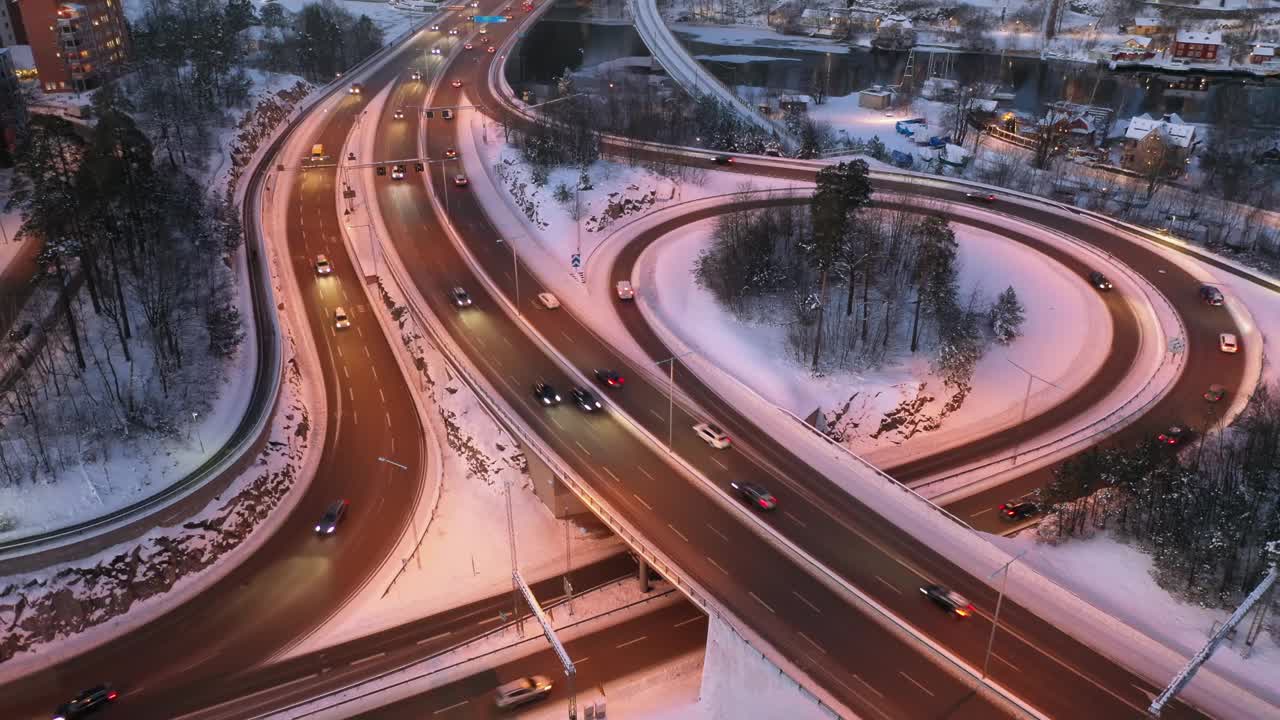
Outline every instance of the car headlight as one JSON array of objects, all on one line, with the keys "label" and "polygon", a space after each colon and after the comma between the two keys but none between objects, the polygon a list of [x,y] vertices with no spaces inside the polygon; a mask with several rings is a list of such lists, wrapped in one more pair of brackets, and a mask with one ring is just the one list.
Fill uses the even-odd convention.
[{"label": "car headlight", "polygon": [[598,401],[594,404],[596,408],[600,408],[601,407],[601,403]]},{"label": "car headlight", "polygon": [[557,401],[560,401],[562,397],[557,394],[555,397],[556,402]]},{"label": "car headlight", "polygon": [[314,527],[316,532],[321,532],[322,530],[321,526],[320,525],[318,525]]},{"label": "car headlight", "polygon": [[327,534],[331,534],[335,531],[335,527],[331,527],[326,530]]}]

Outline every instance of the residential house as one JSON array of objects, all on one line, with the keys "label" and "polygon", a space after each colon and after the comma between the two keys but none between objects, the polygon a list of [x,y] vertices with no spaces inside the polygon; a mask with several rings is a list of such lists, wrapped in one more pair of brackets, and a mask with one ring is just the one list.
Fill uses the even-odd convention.
[{"label": "residential house", "polygon": [[767,24],[777,32],[799,32],[801,16],[806,9],[806,3],[802,0],[781,0],[770,8],[767,14]]},{"label": "residential house", "polygon": [[1188,125],[1176,114],[1167,114],[1156,120],[1145,114],[1130,119],[1124,135],[1121,150],[1121,164],[1125,169],[1144,174],[1154,172],[1176,176],[1180,175],[1199,143],[1194,126]]},{"label": "residential house", "polygon": [[808,105],[813,103],[812,97],[808,95],[803,95],[790,94],[779,96],[778,101],[780,110],[784,113],[795,112],[803,113],[807,111]]},{"label": "residential house", "polygon": [[889,50],[903,50],[913,48],[916,42],[916,32],[910,19],[904,16],[895,14],[883,18],[877,27],[876,33],[872,41],[872,47]]},{"label": "residential house", "polygon": [[1151,58],[1155,54],[1152,48],[1153,39],[1148,36],[1131,35],[1113,49],[1111,59],[1118,61],[1138,61]]},{"label": "residential house", "polygon": [[1274,65],[1280,65],[1280,58],[1277,54],[1277,46],[1272,44],[1258,44],[1252,49],[1248,58],[1248,64],[1269,66]]},{"label": "residential house", "polygon": [[1056,135],[1066,145],[1076,147],[1087,147],[1096,145],[1098,134],[1094,119],[1086,113],[1051,110],[1047,115],[1044,123],[1053,127]]},{"label": "residential house", "polygon": [[1219,62],[1219,55],[1222,45],[1222,35],[1221,31],[1206,32],[1179,30],[1175,36],[1172,48],[1172,59],[1193,63],[1215,64]]},{"label": "residential house", "polygon": [[1169,30],[1158,17],[1136,17],[1132,23],[1121,30],[1131,34],[1149,37],[1162,34]]}]

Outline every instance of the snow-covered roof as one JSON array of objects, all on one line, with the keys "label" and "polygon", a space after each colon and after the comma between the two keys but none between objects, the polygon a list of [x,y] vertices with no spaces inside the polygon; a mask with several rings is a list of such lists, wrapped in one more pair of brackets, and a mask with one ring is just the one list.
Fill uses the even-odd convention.
[{"label": "snow-covered roof", "polygon": [[1267,57],[1274,57],[1276,54],[1276,48],[1274,45],[1260,44],[1255,46],[1251,52],[1251,55]]},{"label": "snow-covered roof", "polygon": [[1141,27],[1157,27],[1161,25],[1160,19],[1155,17],[1136,17],[1134,21],[1134,26]]},{"label": "snow-covered roof", "polygon": [[1208,32],[1184,30],[1179,30],[1176,34],[1175,41],[1179,43],[1222,45],[1222,33],[1219,31]]},{"label": "snow-covered roof", "polygon": [[898,14],[886,16],[881,24],[881,28],[898,27],[908,29],[913,27],[912,21],[905,16]]},{"label": "snow-covered roof", "polygon": [[802,94],[789,94],[779,96],[779,103],[797,103],[812,104],[813,100],[811,96]]},{"label": "snow-covered roof", "polygon": [[1154,119],[1145,114],[1130,119],[1125,135],[1126,139],[1142,140],[1154,131],[1159,131],[1169,143],[1177,147],[1189,148],[1194,140],[1195,126],[1188,125],[1176,114],[1171,114],[1162,119]]},{"label": "snow-covered roof", "polygon": [[1141,36],[1128,36],[1123,41],[1121,47],[1131,48],[1146,49],[1150,46],[1153,40],[1151,37]]},{"label": "snow-covered roof", "polygon": [[33,53],[30,45],[16,45],[6,48],[9,50],[10,56],[16,69],[34,69],[35,65]]}]

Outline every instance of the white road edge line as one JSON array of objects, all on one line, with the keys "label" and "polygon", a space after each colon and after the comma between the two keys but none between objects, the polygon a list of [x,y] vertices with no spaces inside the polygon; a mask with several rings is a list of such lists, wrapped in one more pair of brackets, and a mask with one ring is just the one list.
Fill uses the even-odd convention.
[{"label": "white road edge line", "polygon": [[768,610],[773,614],[776,614],[772,607],[766,603],[758,596],[752,591],[748,591],[748,594],[754,599],[761,605]]},{"label": "white road edge line", "polygon": [[905,672],[899,671],[900,675],[925,692],[930,696],[933,697],[934,693],[917,681],[909,676]]}]

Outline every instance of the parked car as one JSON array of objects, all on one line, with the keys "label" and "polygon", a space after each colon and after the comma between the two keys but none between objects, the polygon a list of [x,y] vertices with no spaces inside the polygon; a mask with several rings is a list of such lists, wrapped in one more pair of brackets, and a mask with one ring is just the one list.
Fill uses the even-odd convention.
[{"label": "parked car", "polygon": [[1039,506],[1034,502],[1027,500],[1014,500],[999,505],[998,509],[1002,517],[1008,520],[1021,520],[1038,514],[1039,510]]},{"label": "parked car", "polygon": [[602,408],[602,404],[589,390],[579,387],[574,387],[571,391],[571,396],[577,406],[585,412],[591,413]]},{"label": "parked car", "polygon": [[504,684],[498,687],[495,692],[495,705],[501,709],[513,708],[545,697],[551,692],[552,686],[551,680],[545,676],[537,675],[518,679]]},{"label": "parked car", "polygon": [[731,440],[725,432],[713,424],[707,423],[699,423],[693,426],[693,429],[697,435],[715,449],[725,449],[731,447]]},{"label": "parked car", "polygon": [[635,293],[634,289],[629,281],[625,280],[621,280],[616,283],[616,291],[619,299],[623,301],[629,301],[634,299]]},{"label": "parked car", "polygon": [[615,371],[610,369],[594,369],[595,378],[600,382],[610,387],[620,387],[624,385],[625,379]]},{"label": "parked car", "polygon": [[1201,301],[1212,306],[1222,306],[1224,303],[1224,296],[1218,288],[1208,285],[1202,285],[1199,290]]},{"label": "parked car", "polygon": [[451,289],[449,294],[455,306],[463,308],[472,306],[472,301],[466,289],[457,285]]},{"label": "parked car", "polygon": [[546,309],[556,309],[560,307],[560,303],[558,299],[554,294],[547,292],[538,293],[536,297],[539,304]]},{"label": "parked car", "polygon": [[1158,443],[1173,446],[1182,443],[1188,437],[1188,432],[1185,427],[1178,425],[1174,425],[1155,436]]},{"label": "parked car", "polygon": [[1230,354],[1238,353],[1239,347],[1237,336],[1231,333],[1221,333],[1219,336],[1219,347],[1222,352]]},{"label": "parked car", "polygon": [[974,606],[963,596],[941,585],[931,584],[920,588],[921,592],[932,601],[952,614],[962,618],[969,617],[975,613]]},{"label": "parked car", "polygon": [[771,493],[761,486],[754,483],[733,481],[729,483],[731,488],[751,504],[759,509],[768,511],[776,508],[777,500]]},{"label": "parked car", "polygon": [[118,692],[112,689],[106,683],[83,691],[70,701],[59,706],[53,715],[53,720],[75,720],[97,712],[115,701],[118,697]]},{"label": "parked car", "polygon": [[315,533],[322,535],[331,535],[336,531],[337,527],[345,516],[348,506],[348,501],[345,499],[339,499],[330,504],[326,509],[320,520],[315,527]]},{"label": "parked car", "polygon": [[995,194],[980,192],[965,192],[965,197],[970,200],[987,204],[990,204],[995,202],[997,198]]},{"label": "parked car", "polygon": [[347,313],[343,307],[340,306],[335,309],[334,315],[335,321],[335,327],[338,329],[345,329],[351,327],[351,322]]},{"label": "parked car", "polygon": [[1218,402],[1226,395],[1226,389],[1223,385],[1217,384],[1211,384],[1203,396],[1206,401],[1213,402]]},{"label": "parked car", "polygon": [[1113,284],[1100,272],[1094,271],[1089,274],[1089,281],[1092,286],[1101,291],[1108,291],[1113,289]]},{"label": "parked car", "polygon": [[561,401],[561,397],[555,389],[549,384],[544,382],[540,382],[535,384],[533,389],[534,395],[544,406],[551,406],[557,404]]}]

